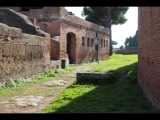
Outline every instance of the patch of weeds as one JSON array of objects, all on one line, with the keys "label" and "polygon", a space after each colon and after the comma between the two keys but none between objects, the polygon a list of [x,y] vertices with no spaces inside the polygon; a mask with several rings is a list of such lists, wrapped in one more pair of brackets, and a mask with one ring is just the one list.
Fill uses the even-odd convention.
[{"label": "patch of weeds", "polygon": [[48,91],[54,90],[56,89],[56,88],[52,86],[48,86],[48,87],[44,89]]},{"label": "patch of weeds", "polygon": [[73,70],[75,67],[68,66],[64,69],[67,71],[73,71]]},{"label": "patch of weeds", "polygon": [[5,87],[10,87],[11,89],[11,87],[15,88],[16,87],[16,83],[11,79],[9,79],[9,80],[5,85]]},{"label": "patch of weeds", "polygon": [[61,70],[60,69],[56,69],[55,72],[57,74],[61,72]]},{"label": "patch of weeds", "polygon": [[5,85],[0,85],[0,90],[6,87],[5,86]]},{"label": "patch of weeds", "polygon": [[55,96],[54,95],[53,93],[49,93],[44,95],[46,96],[45,97]]},{"label": "patch of weeds", "polygon": [[15,81],[16,84],[21,84],[25,82],[26,82],[25,78],[20,78],[16,80]]},{"label": "patch of weeds", "polygon": [[45,76],[43,75],[39,75],[34,78],[36,80],[40,80],[45,79]]},{"label": "patch of weeds", "polygon": [[56,75],[54,71],[50,71],[45,74],[47,77],[55,77]]},{"label": "patch of weeds", "polygon": [[11,104],[16,102],[16,99],[15,101],[12,97],[12,99],[9,99],[8,102],[11,103]]},{"label": "patch of weeds", "polygon": [[41,93],[43,90],[34,88],[30,88],[32,89],[28,89],[25,94],[26,95],[33,95]]}]

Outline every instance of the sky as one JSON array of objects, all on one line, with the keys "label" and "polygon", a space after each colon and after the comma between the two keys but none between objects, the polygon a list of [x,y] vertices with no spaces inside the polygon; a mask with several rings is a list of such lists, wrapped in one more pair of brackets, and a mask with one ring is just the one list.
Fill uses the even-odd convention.
[{"label": "sky", "polygon": [[[121,25],[112,25],[112,40],[116,41],[119,44],[113,46],[115,47],[113,48],[118,47],[118,48],[122,45],[124,46],[125,39],[131,36],[132,38],[135,35],[136,31],[138,28],[138,7],[129,7],[128,11],[126,12],[125,17],[128,19],[127,22]],[[82,18],[81,13],[83,9],[83,7],[64,7],[68,10],[67,11],[71,12],[75,14],[75,16],[79,17],[83,19],[85,19],[85,17],[83,17]]]}]

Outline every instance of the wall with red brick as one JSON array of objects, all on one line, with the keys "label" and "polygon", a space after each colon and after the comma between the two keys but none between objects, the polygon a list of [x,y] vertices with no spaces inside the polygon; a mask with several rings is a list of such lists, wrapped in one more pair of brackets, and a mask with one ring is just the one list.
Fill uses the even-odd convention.
[{"label": "wall with red brick", "polygon": [[[100,60],[104,60],[109,58],[109,37],[109,30],[107,29],[102,28],[95,24],[84,20],[75,16],[69,15],[62,21],[61,32],[62,30],[60,37],[61,35],[61,39],[60,44],[61,42],[60,49],[61,49],[60,58],[65,59],[67,59],[68,55],[66,49],[67,51],[67,33],[71,33],[75,35],[75,40],[74,38],[75,43],[74,44],[75,48],[73,47],[72,46],[75,56],[75,63],[78,64],[82,62],[84,63],[91,62],[95,61],[95,47],[96,39],[101,40],[105,40],[105,48],[103,43],[103,46],[99,48],[98,53],[98,59]],[[85,39],[85,44],[86,45],[82,46],[82,37],[86,38]],[[87,38],[90,38],[90,46],[87,46]],[[93,39],[93,46],[91,46],[91,39]]]},{"label": "wall with red brick", "polygon": [[[89,62],[91,62],[95,60],[95,52],[96,54],[95,47],[95,43],[96,39],[101,40],[105,40],[106,44],[104,48],[104,43],[103,45],[98,51],[98,56],[99,60],[101,60],[108,59],[109,55],[108,50],[109,52],[109,34],[110,34],[108,29],[105,29],[97,25],[75,16],[67,14],[68,11],[63,7],[45,7],[42,9],[31,10],[24,12],[26,11],[20,12],[23,14],[28,16],[34,24],[38,26],[44,31],[50,34],[52,38],[53,37],[56,36],[60,36],[60,41],[59,39],[60,44],[59,53],[58,52],[60,60],[61,59],[66,59],[68,62],[69,57],[71,55],[74,60],[74,63]],[[71,43],[71,49],[72,49],[70,55],[69,55],[67,53],[67,35],[68,33],[72,34],[74,38],[74,39]],[[51,42],[51,50],[52,60],[54,55],[57,60],[58,56],[55,56],[57,49],[56,47],[56,50],[52,50],[53,49],[55,48],[56,44],[54,45],[55,42]],[[87,46],[87,38],[93,39],[93,46]],[[85,37],[85,46],[82,46],[82,37]],[[36,18],[36,24],[32,19],[32,18]]]},{"label": "wall with red brick", "polygon": [[115,53],[118,54],[137,54],[138,52],[138,48],[136,47],[126,47],[125,49],[115,50]]},{"label": "wall with red brick", "polygon": [[58,40],[53,38],[50,40],[51,44],[50,42],[51,46],[50,48],[51,48],[50,52],[51,60],[59,60],[60,58],[60,43],[61,42],[57,41]]},{"label": "wall with red brick", "polygon": [[32,9],[28,11],[21,11],[21,13],[27,16],[34,18],[36,18],[36,22],[35,25],[39,26],[42,30],[50,34],[51,36],[51,37],[60,35],[60,18],[58,18],[62,15],[60,14],[65,14],[66,11],[63,8],[61,13],[61,7],[45,7],[42,9]]},{"label": "wall with red brick", "polygon": [[12,27],[8,27],[7,25],[0,23],[0,83],[3,84],[9,80],[11,78],[14,80],[19,78],[22,77],[31,77],[34,75],[48,71],[49,71],[50,59],[50,36],[43,37],[27,34],[22,33],[20,29]]},{"label": "wall with red brick", "polygon": [[31,9],[28,11],[20,11],[21,13],[27,16],[31,16],[37,19],[38,20],[46,19],[51,17],[54,16],[60,17],[61,12],[60,14],[61,7],[45,7],[41,9]]},{"label": "wall with red brick", "polygon": [[148,98],[156,108],[160,108],[160,53],[160,47],[159,49],[160,43],[160,7],[138,7],[138,39],[139,37],[138,44],[138,79],[139,83],[142,87]]},{"label": "wall with red brick", "polygon": [[3,23],[11,27],[13,27],[20,28],[24,34],[25,33],[35,35],[41,36],[45,37],[46,33],[43,31],[37,26],[33,25],[31,21],[28,18],[28,17],[20,13],[16,12],[13,10],[6,8],[0,8],[0,23]]},{"label": "wall with red brick", "polygon": [[38,26],[44,31],[50,34],[51,36],[52,37],[61,35],[60,34],[60,22],[58,21],[37,21],[36,25]]}]

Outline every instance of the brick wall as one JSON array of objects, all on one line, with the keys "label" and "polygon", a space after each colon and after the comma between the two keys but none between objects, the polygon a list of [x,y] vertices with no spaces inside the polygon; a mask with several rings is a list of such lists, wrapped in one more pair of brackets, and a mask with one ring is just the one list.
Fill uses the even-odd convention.
[{"label": "brick wall", "polygon": [[45,7],[41,9],[31,9],[28,11],[21,11],[21,13],[27,16],[31,16],[37,19],[38,20],[46,19],[53,16],[57,16],[60,17],[60,13],[61,7]]},{"label": "brick wall", "polygon": [[28,17],[20,13],[16,12],[13,10],[6,8],[0,8],[0,23],[3,23],[11,27],[13,27],[20,28],[24,34],[25,33],[34,35],[43,36],[43,37],[47,34],[44,31],[40,30],[40,28],[32,24],[32,23],[28,18]]},{"label": "brick wall", "polygon": [[138,48],[136,47],[126,47],[125,49],[117,50],[115,50],[115,53],[118,54],[137,54],[138,52]]},{"label": "brick wall", "polygon": [[[105,40],[105,48],[104,45],[100,48],[99,47],[98,55],[99,60],[103,60],[108,58],[109,56],[108,52],[109,50],[109,34],[110,34],[108,29],[105,29],[97,25],[82,19],[73,15],[67,15],[67,10],[63,7],[45,7],[42,9],[31,10],[24,12],[20,12],[30,17],[36,18],[36,25],[38,26],[44,31],[50,34],[52,38],[53,37],[56,36],[60,36],[59,45],[60,45],[59,52],[60,53],[56,53],[60,55],[55,56],[55,52],[58,50],[52,50],[54,49],[56,44],[54,45],[55,42],[52,41],[51,50],[52,59],[58,59],[56,58],[62,59],[73,61],[78,64],[78,63],[85,62],[91,62],[95,60],[95,52],[96,54],[95,47],[95,43],[96,39],[103,40]],[[70,44],[70,54],[67,53],[67,34],[71,34],[72,35],[72,39],[74,39]],[[87,38],[92,39],[93,39],[93,46],[91,46],[91,42],[89,47],[88,45],[87,47]],[[82,37],[85,37],[85,46],[82,46]],[[61,18],[63,15],[63,19]]]},{"label": "brick wall", "polygon": [[60,22],[58,21],[38,21],[38,19],[36,25],[38,26],[44,31],[50,34],[51,36],[52,37],[61,35],[60,34]]},{"label": "brick wall", "polygon": [[50,42],[51,42],[51,47],[49,48],[51,48],[50,52],[51,60],[59,60],[60,58],[59,54],[60,56],[60,45],[59,41],[56,41],[53,37]]},{"label": "brick wall", "polygon": [[138,44],[138,80],[143,89],[146,94],[148,98],[156,108],[160,108],[160,53],[160,48],[159,50],[160,42],[160,7],[138,7],[138,39],[139,37]]},{"label": "brick wall", "polygon": [[[75,43],[72,42],[72,45],[73,43],[75,47],[72,47],[72,51],[76,52],[72,54],[75,54],[75,60],[77,64],[82,62],[84,63],[88,62],[92,62],[95,61],[95,45],[96,39],[103,40],[105,40],[105,47],[103,46],[100,48],[99,49],[98,56],[99,54],[99,60],[104,60],[108,58],[109,56],[108,57],[109,46],[106,45],[109,45],[109,38],[108,34],[104,33],[103,33],[100,31],[96,31],[89,28],[89,29],[77,27],[76,26],[65,23],[62,23],[62,27],[61,28],[63,32],[61,32],[61,41],[60,50],[61,48],[60,58],[61,58],[65,59],[67,55],[66,56],[67,50],[67,33],[69,33],[73,34],[75,39],[72,41],[75,41]],[[82,46],[82,37],[84,37],[84,40],[85,44],[86,45]],[[88,47],[87,45],[87,40],[89,37],[90,44]],[[91,40],[92,38],[93,40],[93,46],[91,46]],[[96,35],[97,33],[97,37]]]},{"label": "brick wall", "polygon": [[7,25],[0,23],[0,83],[3,84],[8,81],[9,78],[16,79],[22,77],[31,77],[34,75],[48,71],[49,71],[50,59],[50,36],[47,36],[43,37],[27,34],[22,33],[20,29],[12,27],[8,27]]}]

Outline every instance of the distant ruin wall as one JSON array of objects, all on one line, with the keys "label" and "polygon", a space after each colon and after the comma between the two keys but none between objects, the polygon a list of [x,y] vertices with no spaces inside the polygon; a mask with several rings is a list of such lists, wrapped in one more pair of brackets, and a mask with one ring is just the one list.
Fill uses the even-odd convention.
[{"label": "distant ruin wall", "polygon": [[115,53],[118,54],[137,54],[138,52],[138,48],[136,47],[126,47],[125,49],[115,50]]},{"label": "distant ruin wall", "polygon": [[0,23],[0,83],[3,84],[9,80],[10,78],[15,79],[17,79],[21,77],[31,77],[34,75],[48,71],[49,71],[50,59],[50,36],[43,37],[32,35],[22,33],[20,29],[12,27],[8,27],[7,25]]}]

